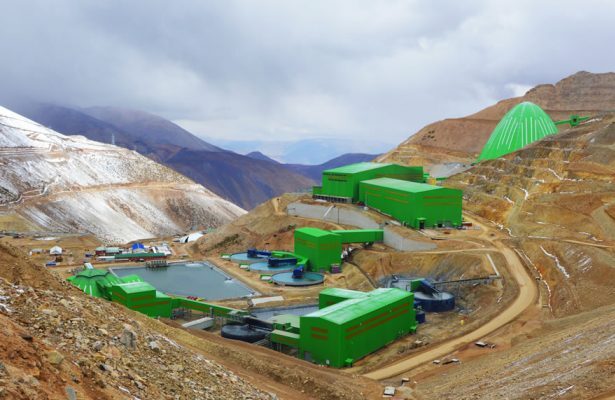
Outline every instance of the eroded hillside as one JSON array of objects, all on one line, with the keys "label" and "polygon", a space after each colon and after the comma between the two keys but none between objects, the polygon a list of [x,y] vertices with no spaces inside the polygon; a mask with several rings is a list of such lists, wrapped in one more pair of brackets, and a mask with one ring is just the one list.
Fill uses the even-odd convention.
[{"label": "eroded hillside", "polygon": [[496,160],[480,163],[471,169],[448,180],[447,184],[464,189],[467,210],[490,220],[507,231],[511,241],[517,244],[523,259],[541,273],[549,287],[550,304],[556,315],[587,310],[613,302],[612,288],[615,284],[615,220],[612,215],[615,205],[615,118],[611,115],[606,115],[591,122],[536,143],[520,151]]},{"label": "eroded hillside", "polygon": [[[108,241],[122,242],[140,238],[170,235],[195,227],[216,227],[242,214],[243,210],[175,172],[131,151],[73,136],[69,137],[48,129],[6,109],[0,107],[0,210],[3,214],[25,221],[22,225],[30,225],[31,229],[43,231],[90,232]],[[8,226],[0,229],[12,229]]]}]

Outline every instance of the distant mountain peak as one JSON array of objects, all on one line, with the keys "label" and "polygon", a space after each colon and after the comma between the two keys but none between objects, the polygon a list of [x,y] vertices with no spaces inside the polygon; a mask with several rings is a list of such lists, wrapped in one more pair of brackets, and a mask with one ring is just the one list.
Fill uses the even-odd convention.
[{"label": "distant mountain peak", "polygon": [[278,164],[279,162],[271,158],[259,151],[254,151],[247,154],[245,155],[248,157],[258,160],[266,161]]}]

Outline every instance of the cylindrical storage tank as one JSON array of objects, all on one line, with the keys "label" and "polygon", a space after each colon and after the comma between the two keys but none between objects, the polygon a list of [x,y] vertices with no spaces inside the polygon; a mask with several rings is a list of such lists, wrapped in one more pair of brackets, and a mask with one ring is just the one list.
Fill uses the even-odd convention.
[{"label": "cylindrical storage tank", "polygon": [[455,307],[455,301],[454,297],[451,293],[445,292],[441,292],[430,294],[426,294],[418,291],[414,293],[415,302],[415,306],[419,306],[426,312],[444,312],[453,310]]},{"label": "cylindrical storage tank", "polygon": [[252,343],[259,341],[265,338],[267,332],[265,332],[251,328],[249,325],[240,325],[228,324],[223,326],[221,330],[221,336],[225,338],[247,342]]}]

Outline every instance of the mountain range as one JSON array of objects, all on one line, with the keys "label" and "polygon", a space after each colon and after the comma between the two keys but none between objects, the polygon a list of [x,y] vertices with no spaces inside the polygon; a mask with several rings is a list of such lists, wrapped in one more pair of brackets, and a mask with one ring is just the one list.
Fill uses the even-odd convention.
[{"label": "mountain range", "polygon": [[113,107],[105,107],[75,108],[43,103],[22,103],[16,107],[20,113],[41,124],[69,135],[82,135],[92,140],[107,143],[114,143],[119,146],[133,150],[153,160],[169,167],[201,184],[220,196],[248,210],[273,197],[287,192],[306,191],[319,180],[320,172],[326,168],[333,168],[349,161],[357,162],[371,160],[377,155],[367,154],[355,154],[342,156],[323,164],[313,166],[293,164],[287,165],[278,162],[258,152],[243,155],[217,147],[201,139],[168,120],[142,111]]}]

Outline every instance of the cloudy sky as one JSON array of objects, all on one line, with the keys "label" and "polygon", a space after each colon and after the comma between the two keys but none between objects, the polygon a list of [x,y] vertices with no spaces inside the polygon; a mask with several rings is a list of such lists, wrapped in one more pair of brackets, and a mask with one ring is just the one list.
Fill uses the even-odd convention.
[{"label": "cloudy sky", "polygon": [[201,136],[230,139],[289,140],[310,137],[335,137],[398,143],[430,121],[469,114],[500,99],[515,95],[538,83],[552,83],[577,71],[605,72],[615,70],[615,54],[612,50],[615,33],[615,1],[396,1],[351,0],[163,1],[16,0],[3,2],[0,17],[0,99],[5,103],[19,96],[35,100],[78,106],[109,105],[143,109],[171,119]]}]

